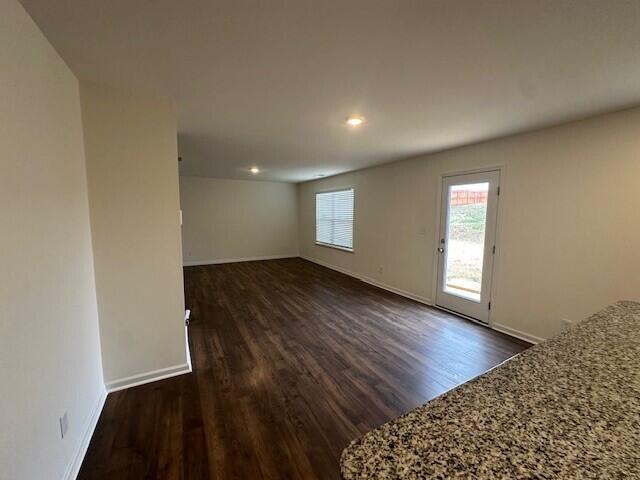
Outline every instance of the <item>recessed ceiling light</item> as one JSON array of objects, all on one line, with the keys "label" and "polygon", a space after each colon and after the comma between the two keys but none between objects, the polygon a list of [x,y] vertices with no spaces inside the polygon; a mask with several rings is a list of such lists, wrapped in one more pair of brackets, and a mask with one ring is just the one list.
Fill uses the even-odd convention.
[{"label": "recessed ceiling light", "polygon": [[251,173],[254,174],[258,174],[260,171],[258,167],[252,167],[250,170]]},{"label": "recessed ceiling light", "polygon": [[350,126],[356,127],[362,125],[365,121],[364,117],[362,115],[356,114],[351,114],[353,115],[349,115],[346,119],[345,122]]}]

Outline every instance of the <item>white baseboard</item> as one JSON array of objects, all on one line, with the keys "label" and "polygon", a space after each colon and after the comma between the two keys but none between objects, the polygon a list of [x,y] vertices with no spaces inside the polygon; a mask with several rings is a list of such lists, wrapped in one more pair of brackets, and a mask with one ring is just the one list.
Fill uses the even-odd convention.
[{"label": "white baseboard", "polygon": [[188,362],[183,364],[148,372],[127,377],[109,382],[106,385],[107,391],[110,393],[125,389],[172,377],[192,372],[190,362]]},{"label": "white baseboard", "polygon": [[76,451],[63,476],[63,480],[75,480],[79,472],[86,453],[90,442],[101,414],[107,395],[107,391],[103,388],[91,414],[80,443]]},{"label": "white baseboard", "polygon": [[219,259],[213,260],[209,260],[193,261],[183,262],[184,267],[192,266],[213,265],[218,264],[233,263],[255,261],[269,260],[289,258],[294,258],[300,256],[297,254],[286,254],[282,255],[258,256],[253,257],[231,258]]},{"label": "white baseboard", "polygon": [[[370,284],[391,292],[430,306],[435,307],[434,302],[430,299],[416,295],[394,287],[385,284],[378,281],[337,266],[333,265],[309,256],[300,255],[301,258],[350,276]],[[535,344],[542,342],[545,339],[499,324],[492,323],[486,324],[470,319],[469,320],[519,339]]]},{"label": "white baseboard", "polygon": [[499,324],[494,323],[489,326],[493,329],[506,334],[510,336],[515,337],[533,344],[537,344],[545,340],[545,339],[509,327]]},{"label": "white baseboard", "polygon": [[[189,326],[185,325],[185,334],[186,348],[187,364],[189,372],[193,371],[192,370],[192,362],[191,358],[189,342],[188,331],[188,327]],[[187,310],[188,313],[191,310]]]},{"label": "white baseboard", "polygon": [[350,276],[362,281],[380,288],[424,304],[429,306],[433,306],[433,302],[431,299],[414,294],[391,286],[383,283],[371,278],[325,262],[309,256],[300,255],[301,258],[331,269]]}]

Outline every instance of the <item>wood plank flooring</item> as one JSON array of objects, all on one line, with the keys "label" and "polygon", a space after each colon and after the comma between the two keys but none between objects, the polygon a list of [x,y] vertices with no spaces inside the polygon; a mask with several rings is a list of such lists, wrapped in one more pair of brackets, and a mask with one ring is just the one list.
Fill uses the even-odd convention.
[{"label": "wood plank flooring", "polygon": [[528,344],[369,285],[301,259],[278,260],[185,268],[186,304],[193,311],[189,334],[194,373],[109,394],[78,479],[188,479],[338,479],[340,453],[348,442],[368,430],[411,409],[494,366],[526,348]]}]

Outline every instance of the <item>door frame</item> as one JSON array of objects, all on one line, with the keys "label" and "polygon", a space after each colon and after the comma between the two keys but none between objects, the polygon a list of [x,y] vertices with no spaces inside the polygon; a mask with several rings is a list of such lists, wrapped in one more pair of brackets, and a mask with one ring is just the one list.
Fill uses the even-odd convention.
[{"label": "door frame", "polygon": [[439,254],[437,250],[441,236],[442,201],[443,187],[445,178],[455,176],[469,174],[484,173],[498,171],[500,175],[500,197],[502,197],[506,180],[507,169],[505,164],[489,165],[488,166],[470,169],[453,170],[441,172],[439,176],[436,194],[436,209],[432,259],[432,284],[431,295],[433,307],[449,312],[479,324],[493,328],[493,314],[495,310],[497,287],[498,268],[501,249],[499,246],[501,242],[502,223],[501,219],[503,215],[504,201],[498,201],[496,216],[496,225],[495,238],[496,252],[493,259],[492,268],[491,283],[489,287],[489,299],[492,307],[489,312],[487,323],[478,320],[463,314],[449,310],[436,304],[438,281],[439,259]]}]

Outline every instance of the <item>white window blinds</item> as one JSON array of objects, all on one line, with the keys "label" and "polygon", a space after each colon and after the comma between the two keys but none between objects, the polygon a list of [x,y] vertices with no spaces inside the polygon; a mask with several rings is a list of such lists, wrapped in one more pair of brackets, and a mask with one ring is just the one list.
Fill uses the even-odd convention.
[{"label": "white window blinds", "polygon": [[353,250],[353,230],[354,208],[354,190],[351,188],[336,191],[316,193],[316,242],[322,244]]}]

